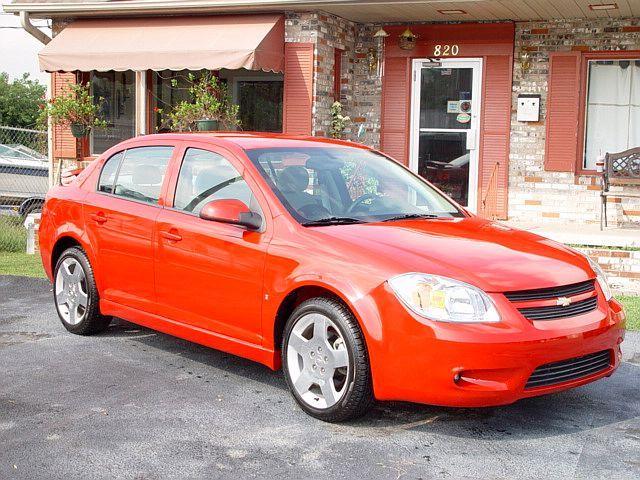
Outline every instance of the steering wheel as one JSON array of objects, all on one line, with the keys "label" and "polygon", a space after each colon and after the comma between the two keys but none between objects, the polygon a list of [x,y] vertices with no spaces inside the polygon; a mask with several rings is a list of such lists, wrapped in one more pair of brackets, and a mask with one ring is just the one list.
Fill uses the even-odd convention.
[{"label": "steering wheel", "polygon": [[304,206],[298,209],[298,212],[302,214],[306,218],[310,220],[326,217],[331,215],[331,212],[321,205],[315,203],[311,203]]},{"label": "steering wheel", "polygon": [[373,193],[365,193],[353,201],[352,205],[347,209],[347,214],[351,214],[358,207],[368,200],[376,200],[378,197],[378,195]]}]

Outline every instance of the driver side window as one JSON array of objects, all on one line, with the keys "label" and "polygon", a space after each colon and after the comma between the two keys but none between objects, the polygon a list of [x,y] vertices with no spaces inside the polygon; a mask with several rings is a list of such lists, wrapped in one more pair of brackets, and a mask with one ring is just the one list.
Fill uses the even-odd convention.
[{"label": "driver side window", "polygon": [[198,215],[205,204],[214,200],[225,199],[236,199],[242,201],[254,212],[261,212],[252,192],[240,173],[228,160],[218,153],[190,147],[186,152],[181,166],[176,188],[174,203],[174,208]]}]

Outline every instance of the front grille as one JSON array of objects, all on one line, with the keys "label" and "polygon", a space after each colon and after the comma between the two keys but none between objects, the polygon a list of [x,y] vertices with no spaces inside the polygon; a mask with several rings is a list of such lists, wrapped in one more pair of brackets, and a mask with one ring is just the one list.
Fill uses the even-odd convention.
[{"label": "front grille", "polygon": [[595,291],[594,280],[589,280],[584,282],[563,286],[520,291],[508,292],[504,294],[510,302],[517,302],[535,300],[540,300],[553,299],[559,297],[569,297],[588,292]]},{"label": "front grille", "polygon": [[567,360],[546,364],[536,368],[526,384],[525,389],[558,384],[585,377],[608,369],[610,365],[610,350],[605,350],[599,352]]},{"label": "front grille", "polygon": [[597,306],[597,297],[595,296],[571,304],[567,306],[554,305],[550,306],[524,308],[520,308],[519,311],[524,317],[530,320],[550,320],[575,316],[587,313],[593,311]]}]

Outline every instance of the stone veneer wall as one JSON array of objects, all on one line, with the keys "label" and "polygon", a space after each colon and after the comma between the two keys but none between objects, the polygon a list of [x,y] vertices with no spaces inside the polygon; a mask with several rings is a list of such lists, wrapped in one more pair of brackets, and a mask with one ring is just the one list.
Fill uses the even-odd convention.
[{"label": "stone veneer wall", "polygon": [[314,81],[315,87],[314,96],[313,129],[315,135],[327,136],[330,129],[331,119],[330,108],[334,100],[334,48],[344,50],[342,58],[340,99],[345,114],[351,116],[352,122],[345,133],[347,138],[354,139],[361,124],[365,126],[365,135],[360,141],[378,148],[380,135],[380,115],[382,82],[378,75],[370,73],[366,54],[370,48],[375,48],[373,33],[379,28],[372,25],[360,25],[336,16],[318,12],[300,13],[290,13],[286,14],[285,31],[285,41],[312,43],[316,45],[316,56]]},{"label": "stone veneer wall", "polygon": [[[566,20],[516,23],[515,53],[509,184],[509,218],[517,221],[539,223],[565,223],[569,222],[590,223],[599,221],[600,201],[599,193],[600,189],[599,180],[596,176],[575,175],[569,172],[544,172],[546,102],[549,52],[557,51],[640,50],[640,19],[628,19]],[[542,96],[541,121],[536,123],[518,122],[515,115],[516,101],[518,93],[536,93]],[[608,206],[610,224],[640,222],[640,201],[631,199],[610,199]],[[520,59],[524,52],[529,53],[531,65],[528,72],[523,71]]]}]

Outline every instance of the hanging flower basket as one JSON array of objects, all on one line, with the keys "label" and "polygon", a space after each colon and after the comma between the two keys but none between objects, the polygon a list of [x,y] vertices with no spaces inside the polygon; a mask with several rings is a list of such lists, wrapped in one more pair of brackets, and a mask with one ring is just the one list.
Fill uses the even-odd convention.
[{"label": "hanging flower basket", "polygon": [[399,37],[399,47],[404,50],[414,50],[418,36],[414,34],[408,27]]}]

